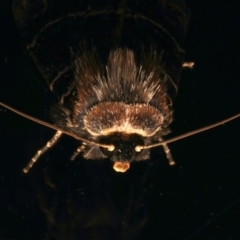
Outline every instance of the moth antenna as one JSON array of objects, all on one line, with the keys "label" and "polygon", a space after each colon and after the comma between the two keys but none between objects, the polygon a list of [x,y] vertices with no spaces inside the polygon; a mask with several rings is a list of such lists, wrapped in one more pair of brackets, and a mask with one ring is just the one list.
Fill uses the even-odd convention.
[{"label": "moth antenna", "polygon": [[102,144],[85,139],[75,134],[60,128],[54,125],[48,123],[44,121],[40,120],[22,112],[11,107],[1,102],[0,101],[0,105],[13,112],[23,117],[39,124],[49,128],[53,129],[57,131],[59,131],[67,135],[72,137],[85,143],[96,145],[100,147],[102,147],[108,149],[109,151],[113,151],[115,148],[115,146],[113,145]]},{"label": "moth antenna", "polygon": [[27,165],[23,170],[24,173],[28,173],[30,169],[33,165],[43,153],[44,153],[55,144],[62,134],[62,132],[58,130],[53,137],[49,140],[45,146],[37,151],[37,152],[30,161]]},{"label": "moth antenna", "polygon": [[208,130],[224,124],[233,120],[239,117],[240,117],[240,114],[237,114],[229,118],[225,119],[221,121],[204,127],[181,135],[158,143],[145,146],[140,146],[140,145],[135,147],[135,151],[139,152],[140,151],[144,149],[148,149],[160,146],[163,146],[169,143],[174,142],[187,137],[197,134],[201,132],[206,131]]},{"label": "moth antenna", "polygon": [[78,147],[71,157],[70,160],[73,161],[74,161],[77,156],[85,149],[85,144],[84,143],[79,147]]},{"label": "moth antenna", "polygon": [[184,62],[182,65],[183,68],[193,68],[195,64],[194,62]]}]

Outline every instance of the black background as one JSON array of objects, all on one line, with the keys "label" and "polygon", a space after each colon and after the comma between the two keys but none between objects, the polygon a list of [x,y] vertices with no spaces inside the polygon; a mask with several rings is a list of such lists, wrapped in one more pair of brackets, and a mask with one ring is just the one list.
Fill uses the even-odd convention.
[{"label": "black background", "polygon": [[[161,149],[153,149],[152,154],[153,171],[142,189],[133,193],[146,192],[147,198],[143,207],[149,219],[139,239],[171,239],[224,239],[229,240],[240,239],[240,176],[239,171],[240,167],[239,134],[240,118],[225,125],[168,145],[177,164],[173,167],[168,166],[167,161]],[[240,40],[239,28],[240,24],[240,12],[237,1],[229,0],[215,0],[209,1],[194,0],[188,1],[192,14],[186,44],[186,60],[195,62],[194,70],[184,70],[182,77],[179,94],[175,102],[175,120],[171,125],[172,132],[169,137],[178,135],[207,125],[231,116],[240,112],[239,102],[240,98],[239,70]],[[78,144],[75,140],[65,137],[52,149],[41,160],[28,175],[24,175],[21,170],[36,151],[40,147],[52,136],[53,131],[23,118],[0,107],[0,239],[42,239],[46,230],[45,217],[39,206],[38,195],[40,191],[35,189],[37,176],[41,178],[42,169],[50,163],[57,164],[58,176],[55,180],[55,184],[62,186],[58,181],[68,182],[69,175],[72,190],[78,191],[78,184],[74,185],[74,181],[79,182],[84,181],[83,177],[78,171],[78,162],[85,161],[80,158],[75,163],[70,163],[68,158]],[[31,115],[47,121],[49,95],[45,88],[40,75],[24,49],[21,37],[15,26],[11,10],[11,2],[2,0],[0,6],[1,19],[0,24],[1,53],[0,76],[0,100],[18,109]],[[110,173],[109,179],[124,183],[137,171],[138,181],[142,180],[147,163],[134,164],[128,173],[124,174],[111,173],[111,166],[108,161],[94,163],[106,173]],[[66,174],[59,178],[61,172],[66,173],[65,168],[69,169]],[[126,194],[121,190],[120,195]],[[135,197],[133,201],[139,198]]]}]

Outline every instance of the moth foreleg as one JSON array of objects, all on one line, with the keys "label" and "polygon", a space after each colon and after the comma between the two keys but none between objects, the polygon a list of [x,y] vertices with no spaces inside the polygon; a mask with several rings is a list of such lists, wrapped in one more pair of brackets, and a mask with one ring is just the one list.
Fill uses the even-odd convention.
[{"label": "moth foreleg", "polygon": [[23,170],[24,173],[28,173],[30,169],[33,165],[44,152],[45,152],[55,144],[62,134],[62,133],[63,132],[58,130],[53,137],[49,140],[45,146],[37,151],[37,152],[30,161],[27,165]]},{"label": "moth foreleg", "polygon": [[73,154],[70,159],[72,161],[74,161],[77,156],[85,149],[85,145],[83,142],[82,145],[76,149],[76,150]]},{"label": "moth foreleg", "polygon": [[[175,165],[175,161],[173,160],[171,152],[168,146],[166,145],[168,144],[164,144],[162,145],[167,158],[169,163],[169,165]],[[159,138],[159,141],[165,141],[161,138]]]}]

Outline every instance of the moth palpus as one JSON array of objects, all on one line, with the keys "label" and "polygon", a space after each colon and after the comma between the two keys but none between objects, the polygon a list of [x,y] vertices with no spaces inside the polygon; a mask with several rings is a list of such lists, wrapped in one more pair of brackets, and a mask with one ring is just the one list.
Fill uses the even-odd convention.
[{"label": "moth palpus", "polygon": [[[85,159],[98,160],[108,158],[112,161],[114,170],[123,173],[129,169],[131,162],[149,159],[149,148],[162,145],[170,164],[175,165],[167,143],[175,140],[163,141],[163,137],[170,132],[169,126],[173,119],[173,113],[172,104],[178,90],[182,67],[191,67],[192,63],[184,63],[184,43],[189,17],[189,10],[183,0],[165,0],[141,1],[137,0],[97,1],[42,1],[16,0],[13,4],[14,16],[18,27],[26,41],[28,53],[34,61],[57,100],[50,113],[54,125],[34,120],[57,131],[50,141],[36,153],[24,170],[26,174],[32,166],[42,154],[56,142],[63,133],[70,135],[81,141],[79,148],[73,153],[71,160],[75,159],[80,152]],[[1,103],[2,106],[9,107]]]}]

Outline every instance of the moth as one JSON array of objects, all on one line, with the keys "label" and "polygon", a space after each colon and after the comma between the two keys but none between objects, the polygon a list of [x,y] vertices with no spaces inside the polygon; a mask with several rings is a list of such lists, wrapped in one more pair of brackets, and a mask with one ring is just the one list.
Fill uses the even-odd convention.
[{"label": "moth", "polygon": [[[25,115],[24,116],[56,130],[54,136],[35,155],[23,170],[26,173],[46,150],[54,145],[62,134],[67,134],[81,141],[80,145],[72,155],[72,161],[81,153],[85,159],[97,160],[108,158],[113,162],[113,169],[118,172],[126,172],[133,161],[142,161],[150,158],[150,148],[162,145],[171,166],[175,164],[167,143],[175,140],[164,141],[164,137],[170,132],[169,126],[173,120],[173,102],[178,90],[182,67],[192,67],[192,63],[185,63],[184,41],[186,34],[190,14],[185,1],[170,0],[163,0],[147,2],[134,0],[102,1],[49,1],[39,1],[35,3],[28,1],[19,0],[13,2],[13,11],[17,26],[25,40],[28,53],[35,63],[56,99],[56,103],[52,108],[50,115],[54,124],[49,124]],[[13,110],[1,102],[0,104]]]}]

